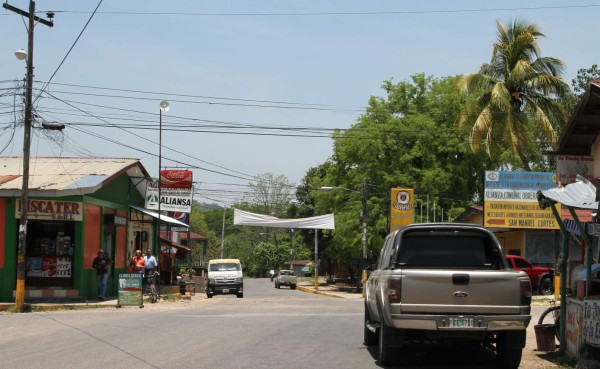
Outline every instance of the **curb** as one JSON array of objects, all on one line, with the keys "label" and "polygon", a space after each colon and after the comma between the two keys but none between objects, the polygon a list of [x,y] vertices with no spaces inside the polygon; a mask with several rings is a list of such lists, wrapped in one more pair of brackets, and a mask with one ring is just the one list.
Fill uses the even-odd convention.
[{"label": "curb", "polygon": [[344,298],[341,296],[337,295],[337,294],[324,291],[315,290],[313,289],[301,286],[297,286],[297,289],[301,290],[301,291],[310,293],[323,295],[325,296],[339,298]]}]

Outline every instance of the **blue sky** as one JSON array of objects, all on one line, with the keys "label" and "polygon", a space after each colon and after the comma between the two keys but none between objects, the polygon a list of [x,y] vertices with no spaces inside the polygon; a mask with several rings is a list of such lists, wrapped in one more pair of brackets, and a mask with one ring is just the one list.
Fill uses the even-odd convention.
[{"label": "blue sky", "polygon": [[[43,97],[35,101],[39,119],[67,124],[62,135],[46,136],[37,129],[32,142],[32,155],[67,156],[91,155],[139,158],[153,177],[158,171],[159,101],[170,100],[171,110],[163,115],[163,167],[193,167],[195,181],[209,198],[196,197],[200,201],[218,200],[228,203],[240,196],[252,175],[270,172],[298,183],[309,168],[320,164],[332,155],[332,141],[326,137],[330,129],[347,128],[354,123],[372,95],[382,95],[380,87],[384,80],[404,81],[417,72],[440,77],[475,72],[482,63],[489,61],[497,20],[505,23],[517,17],[536,22],[547,36],[540,43],[543,55],[561,58],[566,64],[565,79],[570,85],[578,70],[599,62],[595,46],[600,1],[505,1],[501,2],[459,1],[281,1],[204,1],[104,0],[62,66],[58,68],[100,1],[38,0],[36,4],[41,17],[47,10],[55,11],[54,28],[36,25],[34,54],[35,80],[45,82],[54,76]],[[25,73],[25,64],[14,57],[14,50],[27,47],[26,19],[0,8],[0,145],[1,155],[22,156],[22,129],[13,130],[15,98],[10,93]],[[27,11],[27,0],[10,0],[9,4]],[[194,132],[175,132],[172,127],[186,128]],[[304,137],[287,137],[280,134],[300,134]]]}]

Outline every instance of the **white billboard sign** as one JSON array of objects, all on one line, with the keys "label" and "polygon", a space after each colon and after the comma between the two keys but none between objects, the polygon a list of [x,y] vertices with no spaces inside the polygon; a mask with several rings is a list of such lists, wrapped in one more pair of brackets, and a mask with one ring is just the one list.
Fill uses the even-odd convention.
[{"label": "white billboard sign", "polygon": [[[185,212],[190,214],[192,205],[192,188],[166,188],[162,186],[160,192],[161,201],[160,206],[161,211]],[[157,182],[148,182],[146,191],[145,202],[145,209],[158,210],[158,203],[159,191]]]}]

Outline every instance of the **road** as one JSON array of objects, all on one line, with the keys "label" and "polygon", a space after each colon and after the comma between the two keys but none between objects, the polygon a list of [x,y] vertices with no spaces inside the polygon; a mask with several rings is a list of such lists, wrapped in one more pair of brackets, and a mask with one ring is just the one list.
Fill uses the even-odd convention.
[{"label": "road", "polygon": [[[216,368],[223,369],[254,368],[379,368],[376,362],[376,348],[368,348],[362,345],[363,306],[361,300],[334,298],[285,288],[275,289],[268,279],[250,279],[245,281],[245,295],[242,300],[230,295],[184,303],[164,302],[143,308],[131,307],[107,309],[0,315],[0,367],[49,369],[56,368],[158,368],[165,369],[188,368]],[[490,368],[493,360],[488,353],[455,347],[451,348],[432,347],[418,350],[410,349],[406,360],[400,361],[408,368]]]}]

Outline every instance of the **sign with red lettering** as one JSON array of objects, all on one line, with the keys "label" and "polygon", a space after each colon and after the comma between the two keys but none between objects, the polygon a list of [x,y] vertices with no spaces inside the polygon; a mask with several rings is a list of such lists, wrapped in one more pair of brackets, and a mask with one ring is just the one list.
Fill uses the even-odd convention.
[{"label": "sign with red lettering", "polygon": [[414,189],[409,189],[391,188],[391,210],[390,233],[401,227],[410,224],[414,223]]},{"label": "sign with red lettering", "polygon": [[161,211],[166,211],[190,213],[193,196],[193,191],[192,172],[188,170],[162,170],[160,181],[160,200],[159,197],[159,185],[155,182],[148,182],[145,199],[145,208],[152,210],[158,210],[159,202]]},{"label": "sign with red lettering", "polygon": [[71,276],[71,269],[72,263],[70,258],[68,257],[57,257],[56,260],[56,277],[65,278],[70,278]]},{"label": "sign with red lettering", "polygon": [[186,170],[162,170],[160,175],[161,189],[166,188],[183,188],[192,189],[192,171]]},{"label": "sign with red lettering", "polygon": [[[83,203],[81,202],[46,200],[28,200],[27,215],[28,219],[43,220],[81,221],[83,218]],[[20,219],[21,207],[21,201],[17,199],[15,211],[15,217]]]}]

